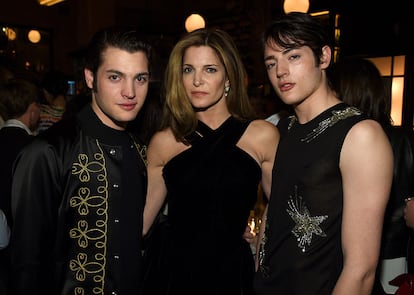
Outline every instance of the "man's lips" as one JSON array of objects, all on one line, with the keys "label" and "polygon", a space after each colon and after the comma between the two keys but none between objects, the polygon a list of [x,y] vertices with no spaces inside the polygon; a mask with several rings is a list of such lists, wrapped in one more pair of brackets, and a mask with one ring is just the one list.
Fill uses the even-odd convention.
[{"label": "man's lips", "polygon": [[283,84],[279,84],[279,88],[281,92],[282,90],[282,92],[291,90],[294,86],[296,84],[292,83],[281,83]]},{"label": "man's lips", "polygon": [[130,104],[119,104],[120,107],[125,110],[133,110],[135,108],[136,104],[137,103],[134,103]]}]

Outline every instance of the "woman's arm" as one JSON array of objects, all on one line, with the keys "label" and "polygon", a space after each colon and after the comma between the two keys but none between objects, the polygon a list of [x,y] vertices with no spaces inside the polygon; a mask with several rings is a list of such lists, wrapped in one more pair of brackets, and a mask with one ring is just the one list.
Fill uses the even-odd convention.
[{"label": "woman's arm", "polygon": [[165,165],[170,159],[187,148],[183,143],[177,142],[170,130],[165,130],[156,133],[152,138],[148,147],[147,156],[148,166],[147,164],[148,184],[146,200],[143,217],[144,218],[143,225],[143,235],[145,236],[148,232],[164,203],[167,194],[167,190],[162,173]]},{"label": "woman's arm", "polygon": [[[271,187],[272,183],[272,172],[276,153],[280,137],[278,129],[272,124],[264,120],[255,120],[250,124],[245,137],[245,134],[237,144],[256,159],[261,168],[262,174],[261,184],[264,196],[268,199],[270,198]],[[256,262],[256,270],[257,270],[260,258],[260,252],[264,236],[267,211],[267,205],[262,215],[261,220],[262,219],[256,241],[254,241],[254,235],[246,231],[243,236],[249,242],[256,242],[256,254],[255,258]]]}]

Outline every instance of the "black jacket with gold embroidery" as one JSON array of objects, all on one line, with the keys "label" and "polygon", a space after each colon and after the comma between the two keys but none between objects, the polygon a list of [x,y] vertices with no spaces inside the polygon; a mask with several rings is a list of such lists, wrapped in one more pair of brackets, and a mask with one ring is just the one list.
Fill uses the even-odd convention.
[{"label": "black jacket with gold embroidery", "polygon": [[141,294],[142,260],[142,217],[146,188],[145,165],[139,151],[142,147],[128,132],[115,130],[103,125],[88,105],[76,117],[57,123],[38,137],[20,153],[14,169],[12,192],[12,207],[14,222],[11,244],[12,258],[12,288],[16,295],[34,295],[117,294],[128,295]]}]

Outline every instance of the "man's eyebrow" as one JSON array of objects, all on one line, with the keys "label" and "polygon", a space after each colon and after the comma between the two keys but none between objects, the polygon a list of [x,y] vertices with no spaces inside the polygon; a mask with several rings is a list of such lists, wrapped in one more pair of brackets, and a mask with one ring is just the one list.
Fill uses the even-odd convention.
[{"label": "man's eyebrow", "polygon": [[118,70],[113,69],[109,69],[104,72],[109,73],[111,73],[119,75],[125,75],[123,73]]},{"label": "man's eyebrow", "polygon": [[[300,47],[293,47],[291,48],[285,48],[282,52],[281,50],[282,55],[284,55],[295,49],[297,49]],[[271,60],[275,59],[274,55],[268,55],[270,56],[266,56],[264,59],[264,61]]]}]

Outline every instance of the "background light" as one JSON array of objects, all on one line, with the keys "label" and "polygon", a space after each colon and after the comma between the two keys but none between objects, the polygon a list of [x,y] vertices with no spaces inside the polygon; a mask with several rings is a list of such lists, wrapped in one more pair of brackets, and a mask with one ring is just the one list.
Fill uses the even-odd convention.
[{"label": "background light", "polygon": [[205,27],[205,23],[204,19],[201,15],[197,14],[192,14],[186,19],[185,23],[185,27],[188,33],[189,32],[190,32],[200,28],[204,28]]},{"label": "background light", "polygon": [[41,35],[39,31],[35,30],[30,30],[28,34],[28,38],[30,42],[34,43],[38,43],[41,39]]},{"label": "background light", "polygon": [[309,9],[309,0],[284,0],[284,4],[283,7],[284,11],[286,14],[290,12],[300,12],[307,13]]},{"label": "background light", "polygon": [[8,40],[12,41],[15,40],[17,35],[16,34],[15,30],[11,29],[13,28],[6,27],[1,29],[3,30],[3,31],[6,35],[8,39]]},{"label": "background light", "polygon": [[64,1],[66,0],[38,0],[39,4],[42,5],[47,6],[51,6],[59,3]]}]

